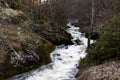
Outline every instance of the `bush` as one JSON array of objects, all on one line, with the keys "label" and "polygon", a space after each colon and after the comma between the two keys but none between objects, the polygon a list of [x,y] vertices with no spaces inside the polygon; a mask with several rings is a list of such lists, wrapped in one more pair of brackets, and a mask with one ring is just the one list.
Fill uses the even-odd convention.
[{"label": "bush", "polygon": [[110,60],[120,60],[120,50],[119,52],[120,48],[120,15],[116,15],[118,16],[114,16],[110,21],[111,22],[109,27],[105,27],[103,30],[104,31],[100,33],[100,37],[97,42],[91,45],[89,49],[87,49],[88,54],[86,58],[82,59],[81,64],[84,65],[93,64],[91,63],[95,64],[99,64],[105,61]]}]

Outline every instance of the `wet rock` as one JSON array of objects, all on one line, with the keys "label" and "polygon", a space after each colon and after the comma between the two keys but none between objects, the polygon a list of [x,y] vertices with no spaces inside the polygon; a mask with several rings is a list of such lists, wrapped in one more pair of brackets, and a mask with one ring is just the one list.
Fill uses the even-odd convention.
[{"label": "wet rock", "polygon": [[59,54],[53,54],[52,56],[54,57],[58,56],[62,56]]},{"label": "wet rock", "polygon": [[56,59],[61,61],[63,59],[60,58],[58,58]]},{"label": "wet rock", "polygon": [[56,54],[58,56],[62,56],[60,54]]},{"label": "wet rock", "polygon": [[58,29],[54,29],[56,28],[50,25],[51,24],[39,24],[35,23],[31,25],[32,30],[37,33],[41,35],[43,36],[41,37],[43,37],[51,42],[55,45],[59,45],[64,44],[66,45],[73,44],[71,40],[71,35],[66,32],[65,30],[60,27],[57,26]]},{"label": "wet rock", "polygon": [[74,41],[79,45],[81,44],[81,41],[77,39],[77,40]]},{"label": "wet rock", "polygon": [[67,45],[65,48],[66,49],[68,49]]}]

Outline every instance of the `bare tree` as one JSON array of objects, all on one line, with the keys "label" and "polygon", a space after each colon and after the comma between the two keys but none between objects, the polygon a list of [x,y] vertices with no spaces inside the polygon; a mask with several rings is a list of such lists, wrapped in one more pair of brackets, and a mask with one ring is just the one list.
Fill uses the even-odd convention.
[{"label": "bare tree", "polygon": [[90,45],[90,41],[91,35],[93,32],[94,23],[95,11],[95,2],[96,1],[92,0],[92,4],[91,15],[91,22],[90,29],[88,33],[88,49]]}]

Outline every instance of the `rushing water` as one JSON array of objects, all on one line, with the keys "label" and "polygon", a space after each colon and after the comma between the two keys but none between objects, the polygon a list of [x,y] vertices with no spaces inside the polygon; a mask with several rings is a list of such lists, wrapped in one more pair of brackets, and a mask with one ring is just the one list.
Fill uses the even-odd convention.
[{"label": "rushing water", "polygon": [[78,71],[77,66],[78,68],[80,59],[85,57],[87,53],[85,52],[87,47],[87,38],[85,38],[84,34],[80,32],[79,31],[79,27],[76,27],[70,24],[68,24],[69,28],[68,28],[67,32],[71,34],[73,38],[72,40],[74,44],[73,45],[63,46],[65,45],[57,46],[56,48],[51,54],[52,63],[49,64],[45,66],[43,66],[35,70],[31,71],[27,73],[22,74],[8,80],[77,80],[75,79],[75,75],[76,75]]}]

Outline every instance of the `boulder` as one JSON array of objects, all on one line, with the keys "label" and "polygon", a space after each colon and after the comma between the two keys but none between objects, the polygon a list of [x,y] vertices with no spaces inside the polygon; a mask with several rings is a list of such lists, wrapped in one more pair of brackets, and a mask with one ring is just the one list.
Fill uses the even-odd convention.
[{"label": "boulder", "polygon": [[50,54],[54,49],[55,48],[53,44],[40,35],[39,35],[32,31],[32,28],[31,30],[30,25],[32,21],[26,17],[26,16],[23,12],[16,10],[15,10],[8,8],[0,8],[0,80],[5,80],[5,79],[18,74],[25,72],[38,67],[42,65],[43,65],[47,64],[51,62]]},{"label": "boulder", "polygon": [[70,34],[66,32],[66,30],[61,27],[60,27],[56,25],[57,26],[52,26],[49,24],[32,24],[31,27],[33,31],[39,34],[43,37],[51,42],[55,45],[59,45],[63,44],[68,45],[73,44],[71,40],[71,35]]}]

